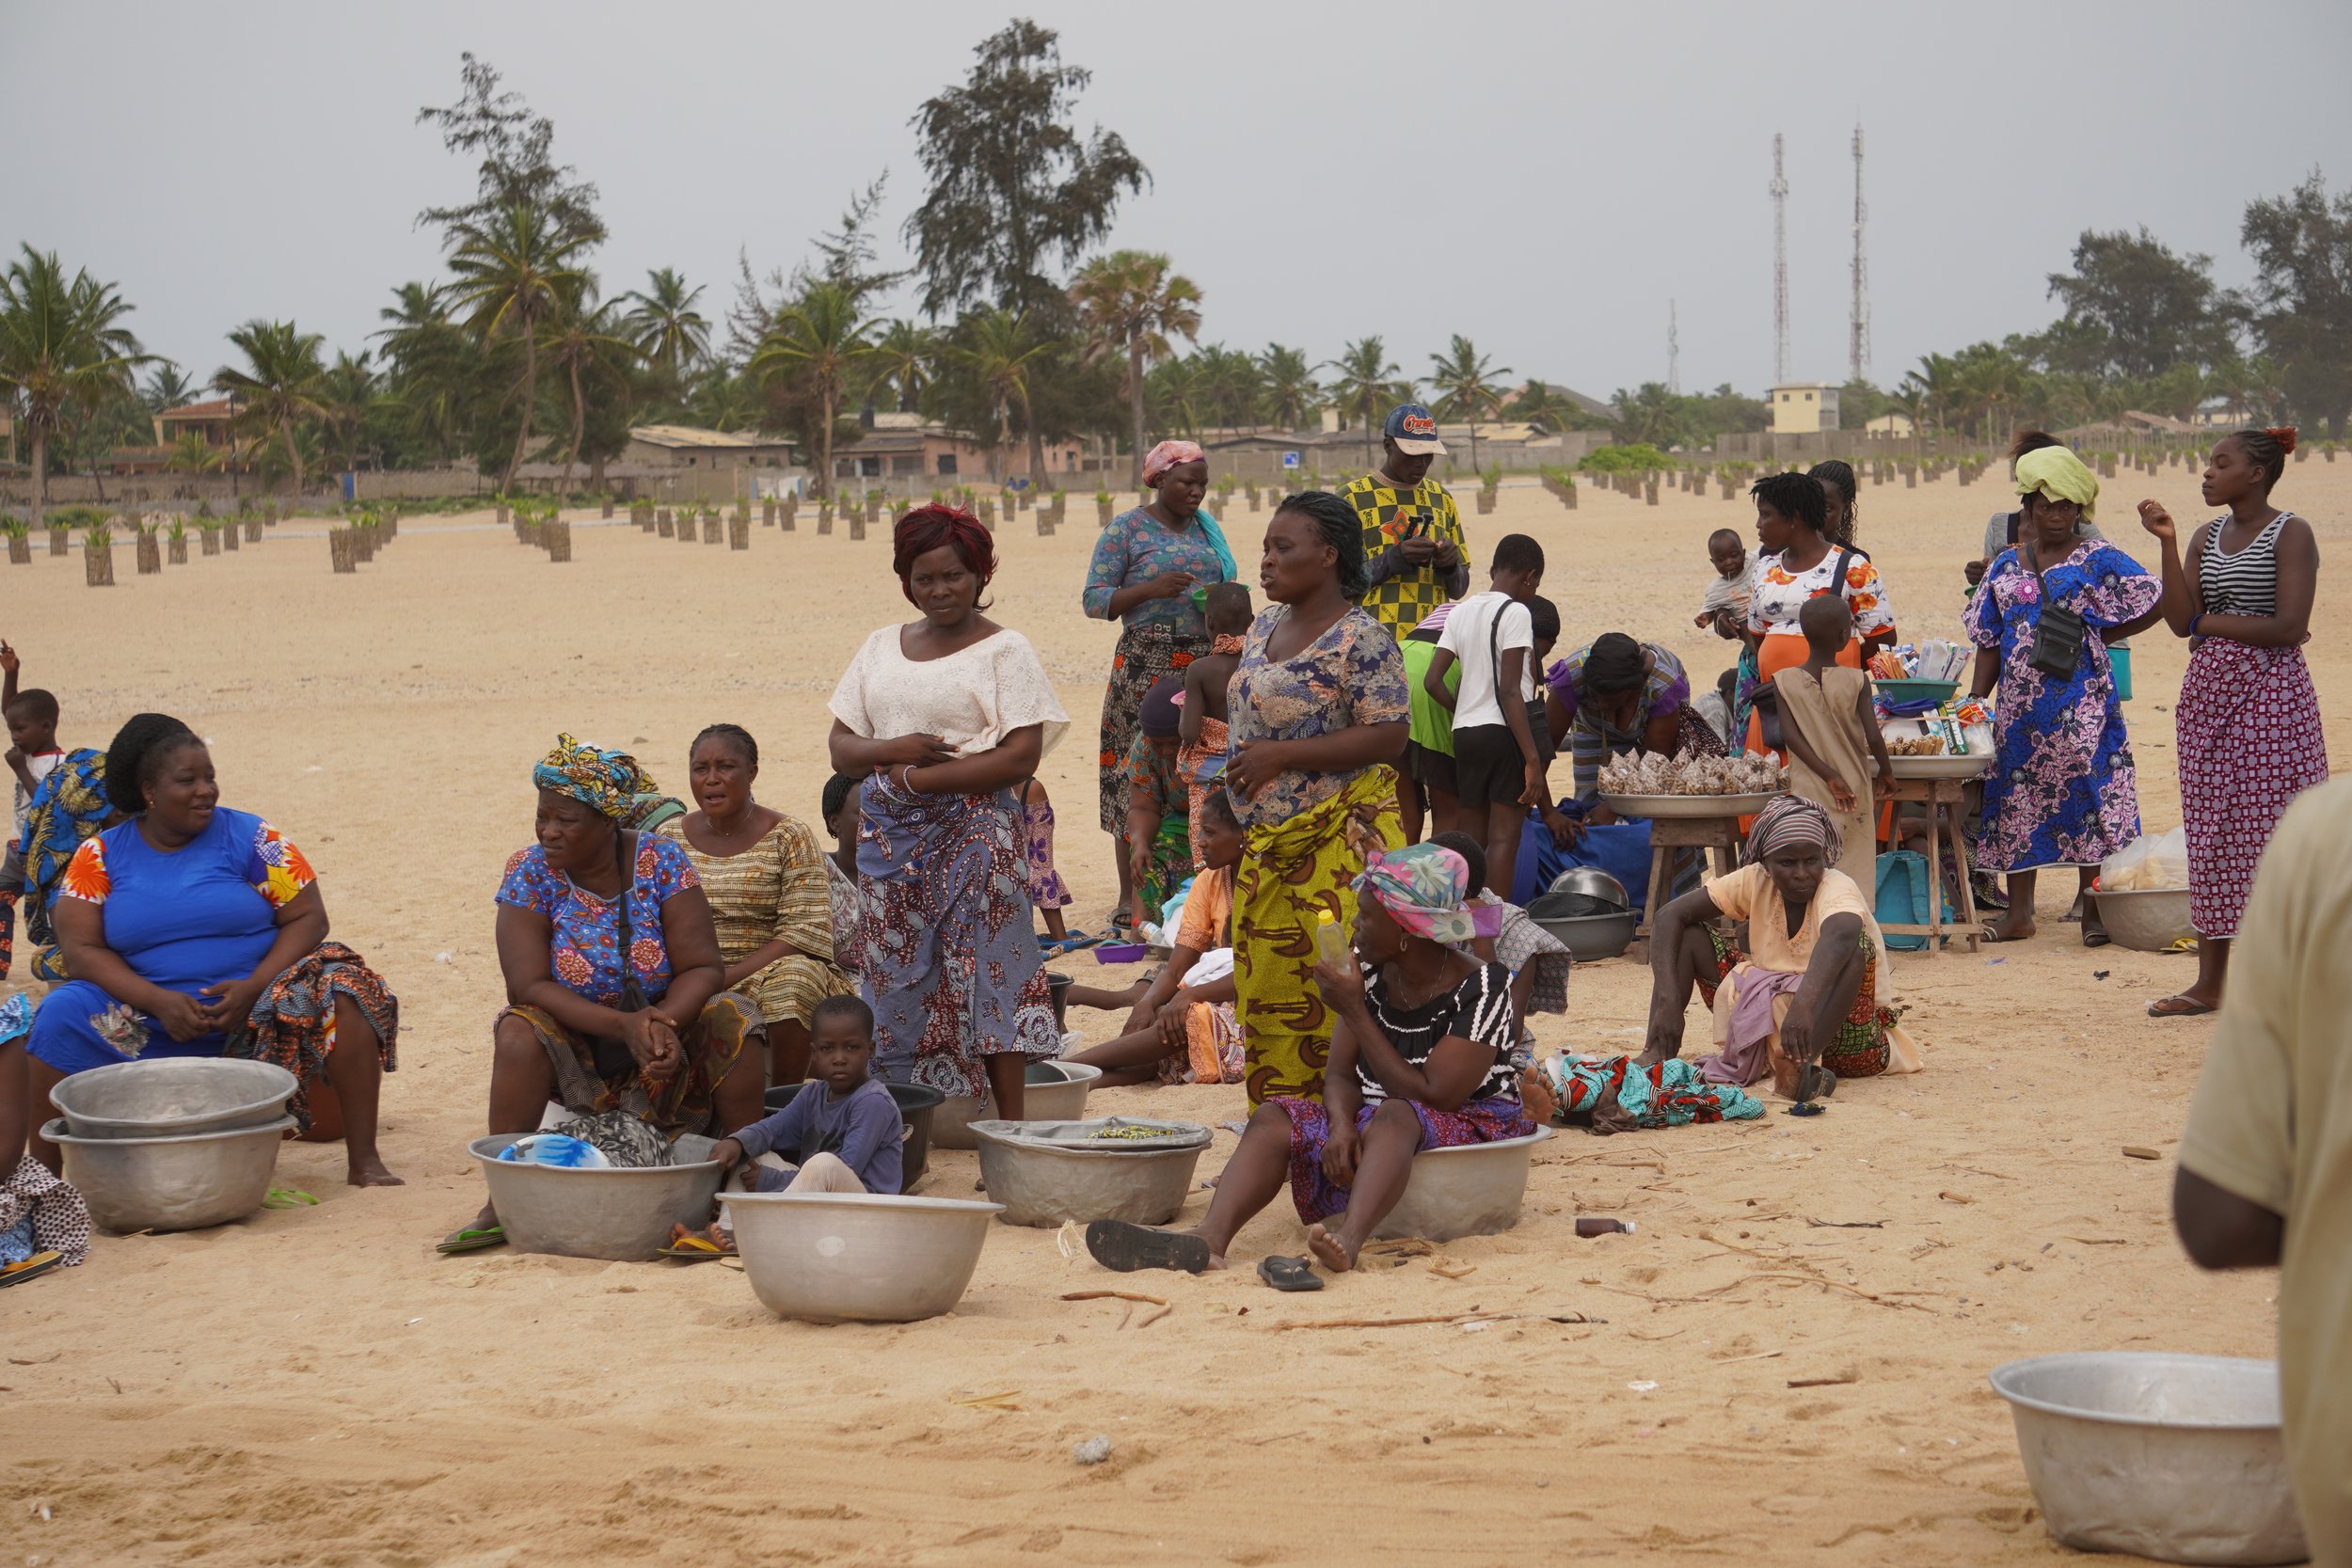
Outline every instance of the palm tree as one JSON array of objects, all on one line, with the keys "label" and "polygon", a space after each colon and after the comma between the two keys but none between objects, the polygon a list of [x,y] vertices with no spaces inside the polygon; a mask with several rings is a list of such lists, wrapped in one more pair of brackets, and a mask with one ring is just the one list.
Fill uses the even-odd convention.
[{"label": "palm tree", "polygon": [[650,270],[647,290],[624,293],[617,302],[631,307],[618,324],[639,356],[663,372],[669,397],[675,402],[682,397],[688,372],[708,354],[710,325],[693,307],[704,291],[702,285],[689,289],[682,276],[672,268]]},{"label": "palm tree", "polygon": [[1382,405],[1393,400],[1400,388],[1395,379],[1400,368],[1388,358],[1383,339],[1375,334],[1347,344],[1341,356],[1322,367],[1336,372],[1340,379],[1332,393],[1343,416],[1356,418],[1364,432],[1367,468],[1373,462],[1373,432],[1381,418]]},{"label": "palm tree", "polygon": [[583,285],[587,275],[577,262],[591,238],[560,226],[543,207],[516,203],[502,208],[483,222],[459,225],[449,266],[455,278],[452,307],[470,312],[469,325],[485,344],[503,334],[522,344],[523,370],[516,392],[521,408],[516,446],[500,479],[501,491],[508,489],[529,446],[536,389],[538,332],[541,323],[557,309],[560,291]]},{"label": "palm tree", "polygon": [[568,380],[572,410],[572,423],[563,476],[563,490],[567,493],[584,435],[587,388],[592,383],[627,388],[628,361],[643,352],[622,334],[628,330],[627,319],[615,320],[613,304],[597,304],[592,288],[582,286],[561,291],[557,309],[543,329],[543,346],[550,365],[564,371]]},{"label": "palm tree", "polygon": [[216,471],[226,465],[228,454],[227,450],[212,447],[199,433],[189,432],[178,437],[166,460],[165,467],[168,471],[197,474]]},{"label": "palm tree", "polygon": [[1145,366],[1168,357],[1170,333],[1197,341],[1201,293],[1190,279],[1171,273],[1167,255],[1122,249],[1086,264],[1069,289],[1089,336],[1086,356],[1090,361],[1114,352],[1124,352],[1127,368],[1121,389],[1130,402],[1132,417],[1131,482],[1140,489],[1146,426]]},{"label": "palm tree", "polygon": [[1502,402],[1501,378],[1513,372],[1506,367],[1492,367],[1487,357],[1478,355],[1470,339],[1454,333],[1447,355],[1432,354],[1432,385],[1443,394],[1436,412],[1440,416],[1467,419],[1470,431],[1470,467],[1477,471],[1477,420],[1492,415]]},{"label": "palm tree", "polygon": [[1531,379],[1507,404],[1507,411],[1514,419],[1522,420],[1545,434],[1555,434],[1577,428],[1585,416],[1583,410],[1563,391],[1536,379]]},{"label": "palm tree", "polygon": [[369,364],[365,351],[356,357],[339,349],[334,364],[324,372],[322,400],[332,454],[340,467],[350,469],[358,467],[360,431],[364,420],[375,403],[379,377]]},{"label": "palm tree", "polygon": [[1285,430],[1299,430],[1319,406],[1323,390],[1315,380],[1302,351],[1271,342],[1258,360],[1263,379],[1266,407],[1275,423]]},{"label": "palm tree", "polygon": [[188,403],[199,388],[188,380],[176,362],[166,359],[156,361],[139,393],[140,399],[151,414],[164,412]]},{"label": "palm tree", "polygon": [[55,252],[38,253],[27,244],[0,277],[0,399],[18,406],[31,445],[33,522],[38,525],[45,512],[48,442],[61,434],[70,413],[94,410],[111,396],[128,392],[135,369],[148,360],[135,336],[119,323],[132,309],[110,283],[98,282],[82,268],[68,279]]},{"label": "palm tree", "polygon": [[1916,386],[1922,404],[1933,427],[1939,431],[1944,427],[1947,409],[1954,402],[1961,367],[1952,356],[1932,353],[1923,356],[1918,369],[1906,372],[1902,387]]},{"label": "palm tree", "polygon": [[932,380],[931,367],[942,352],[937,333],[902,318],[890,321],[873,346],[871,361],[876,372],[875,387],[889,386],[895,388],[898,411],[904,413],[917,411],[922,393]]},{"label": "palm tree", "polygon": [[[1022,315],[1000,307],[970,311],[957,326],[958,342],[947,353],[971,374],[992,410],[1000,434],[1009,428],[1012,410],[1017,404],[1028,438],[1031,484],[1041,484],[1044,472],[1041,436],[1034,419],[1030,392],[1031,369],[1051,345],[1032,336]],[[993,448],[990,456],[992,479],[996,456]]]},{"label": "palm tree", "polygon": [[246,367],[222,366],[215,373],[213,386],[233,397],[240,406],[230,421],[231,431],[263,439],[274,436],[282,440],[297,498],[303,489],[307,465],[296,441],[296,428],[327,417],[326,374],[320,335],[300,333],[293,323],[255,320],[229,334],[229,341],[246,356]]},{"label": "palm tree", "polygon": [[462,436],[467,402],[478,363],[459,326],[448,316],[445,290],[411,281],[395,290],[395,304],[379,309],[379,318],[390,325],[372,335],[382,341],[392,403],[405,414],[408,434],[427,444],[437,456],[445,460]]},{"label": "palm tree", "polygon": [[805,378],[818,399],[820,419],[816,435],[818,471],[812,486],[818,496],[831,495],[834,430],[847,383],[865,365],[873,349],[867,335],[872,324],[859,309],[857,291],[850,285],[828,280],[810,281],[798,299],[786,306],[746,367],[749,373],[766,383],[782,377]]},{"label": "palm tree", "polygon": [[1197,439],[1201,424],[1200,409],[1213,398],[1202,355],[1170,358],[1150,372],[1148,378],[1160,417],[1160,427]]}]

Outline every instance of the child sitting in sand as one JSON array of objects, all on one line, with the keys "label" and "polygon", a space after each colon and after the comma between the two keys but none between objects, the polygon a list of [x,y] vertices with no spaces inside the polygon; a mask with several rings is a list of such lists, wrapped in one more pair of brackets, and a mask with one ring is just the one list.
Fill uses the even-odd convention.
[{"label": "child sitting in sand", "polygon": [[1718,575],[1706,591],[1701,610],[1693,621],[1694,628],[1713,627],[1722,638],[1736,639],[1740,636],[1748,616],[1751,599],[1749,557],[1742,535],[1728,528],[1715,531],[1708,540],[1708,558]]},{"label": "child sitting in sand", "polygon": [[60,712],[56,698],[45,689],[18,690],[21,657],[4,640],[0,640],[0,715],[5,718],[11,741],[6,758],[15,779],[14,817],[4,863],[0,863],[0,975],[6,975],[12,964],[16,906],[27,888],[26,857],[30,804],[41,783],[65,758],[55,735]]},{"label": "child sitting in sand", "polygon": [[1126,847],[1133,878],[1132,915],[1136,931],[1161,921],[1163,907],[1190,876],[1194,863],[1189,823],[1190,795],[1178,769],[1180,698],[1184,677],[1169,673],[1153,684],[1141,704],[1138,730],[1122,766],[1128,801]]},{"label": "child sitting in sand", "polygon": [[1873,773],[1883,786],[1893,784],[1892,761],[1875,717],[1871,682],[1867,673],[1836,663],[1851,631],[1851,612],[1838,594],[1821,594],[1803,604],[1798,620],[1809,648],[1804,663],[1780,671],[1770,684],[1780,710],[1782,735],[1788,750],[1790,790],[1828,811],[1843,837],[1843,852],[1836,866],[1865,888],[1874,887],[1876,837],[1871,790]]},{"label": "child sitting in sand", "polygon": [[[863,999],[838,994],[818,1002],[810,1017],[809,1080],[787,1107],[718,1141],[708,1157],[732,1173],[741,1161],[746,1191],[898,1195],[901,1186],[903,1120],[886,1085],[867,1073],[874,1051],[873,1014]],[[797,1152],[798,1169],[762,1160],[785,1148]]]},{"label": "child sitting in sand", "polygon": [[1186,669],[1179,724],[1178,771],[1190,789],[1191,849],[1196,873],[1206,863],[1200,807],[1207,794],[1222,791],[1221,774],[1230,751],[1227,723],[1229,685],[1236,671],[1254,611],[1248,589],[1238,582],[1223,582],[1208,588],[1204,597],[1204,621],[1214,640],[1211,653],[1196,657]]}]

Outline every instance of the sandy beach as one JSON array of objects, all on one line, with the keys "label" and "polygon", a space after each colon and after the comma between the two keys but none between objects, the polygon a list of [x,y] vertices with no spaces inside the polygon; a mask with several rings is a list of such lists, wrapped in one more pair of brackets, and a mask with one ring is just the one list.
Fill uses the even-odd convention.
[{"label": "sandy beach", "polygon": [[[476,516],[415,520],[358,576],[333,577],[316,520],[283,523],[260,546],[138,578],[123,545],[113,590],[87,591],[74,557],[0,568],[25,680],[59,695],[62,745],[102,745],[135,710],[174,712],[212,742],[225,804],[263,814],[310,854],[335,927],[401,995],[400,1071],[384,1086],[384,1152],[405,1188],[346,1189],[340,1148],[288,1144],[278,1177],[322,1201],[199,1233],[100,1240],[87,1265],[0,1296],[0,1561],[49,1564],[972,1563],[1025,1560],[1274,1564],[1738,1560],[1750,1563],[2009,1563],[2054,1560],[1988,1370],[2039,1352],[2120,1348],[2269,1355],[2276,1275],[2200,1275],[2170,1234],[2171,1158],[2211,1021],[2150,1022],[2144,1004],[2188,982],[2194,959],[2083,947],[2063,914],[2073,878],[2042,878],[2041,936],[2022,946],[1901,958],[1892,971],[1929,1070],[1849,1085],[1827,1115],[1546,1144],[1518,1229],[1385,1260],[1311,1297],[1271,1293],[1247,1270],[1303,1236],[1283,1200],[1243,1232],[1232,1275],[1113,1277],[1043,1231],[997,1226],[957,1312],[908,1327],[815,1327],[771,1319],[734,1269],[432,1251],[483,1199],[465,1142],[482,1132],[498,979],[490,902],[504,859],[531,837],[530,767],[561,730],[629,749],[682,794],[689,737],[711,721],[743,723],[763,745],[762,801],[814,821],[835,676],[873,626],[905,618],[885,534],[817,536],[812,507],[792,534],[755,524],[748,556],[581,518],[563,566]],[[1731,647],[1692,630],[1712,528],[1753,529],[1750,504],[1672,493],[1655,509],[1587,486],[1574,514],[1529,484],[1467,523],[1478,567],[1505,531],[1539,537],[1570,645],[1610,629],[1664,641],[1711,679]],[[1071,527],[1041,540],[1028,515],[1001,525],[993,615],[1038,644],[1074,724],[1046,763],[1078,925],[1098,927],[1113,893],[1107,845],[1094,827],[1094,727],[1114,628],[1077,612],[1093,515],[1077,497]],[[1908,639],[1957,635],[1967,560],[2006,487],[1865,485],[1858,518]],[[2178,825],[2170,711],[2185,648],[2160,629],[2137,639],[2131,722],[2146,825]],[[1649,972],[1629,958],[1578,971],[1567,1018],[1536,1021],[1545,1049],[1638,1050]],[[2290,463],[2277,498],[2312,521],[2326,559],[2314,625],[2351,609],[2352,464]],[[2106,480],[2100,519],[2122,549],[2154,562],[2131,504],[2154,494],[2188,527],[2202,516],[2193,470]],[[1089,1107],[1237,1121],[1242,1092],[1229,1087],[1100,1092]],[[2340,757],[2352,743],[2352,651],[2324,633],[2309,653]],[[975,1157],[934,1151],[925,1193],[969,1196]],[[1224,517],[1249,579],[1265,515],[1235,499]],[[1634,1219],[1639,1233],[1579,1241],[1580,1212]],[[1157,1309],[1062,1295],[1115,1286],[1165,1298]],[[1331,1321],[1443,1316],[1466,1321],[1355,1329]],[[1071,1446],[1100,1433],[1111,1460],[1080,1469]],[[1235,1143],[1223,1130],[1200,1174],[1212,1176]]]}]

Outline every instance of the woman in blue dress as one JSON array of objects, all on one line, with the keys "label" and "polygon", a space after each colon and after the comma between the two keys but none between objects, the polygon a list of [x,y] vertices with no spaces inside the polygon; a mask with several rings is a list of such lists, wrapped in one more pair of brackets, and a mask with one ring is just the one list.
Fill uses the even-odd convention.
[{"label": "woman in blue dress", "polygon": [[[1994,561],[1970,601],[1965,625],[1979,651],[1971,690],[1978,698],[1995,692],[1996,765],[1986,777],[1976,858],[1979,869],[2007,873],[2010,909],[1985,934],[1992,941],[2021,941],[2035,934],[2035,881],[2042,866],[2072,865],[2088,890],[2101,862],[2139,834],[2133,757],[2106,645],[2148,626],[2160,611],[2161,581],[2104,539],[2076,537],[2075,524],[2094,511],[2098,480],[2070,450],[2060,447],[2028,453],[2018,462],[2017,484],[2024,502],[2018,542]],[[2045,606],[2058,606],[2080,616],[2081,635],[2035,657]],[[2083,914],[2085,944],[2105,944],[2093,910]]]},{"label": "woman in blue dress", "polygon": [[[355,951],[327,940],[328,921],[312,869],[296,847],[258,816],[222,807],[209,748],[183,723],[161,714],[141,714],[124,725],[106,753],[106,792],[128,820],[84,842],[67,865],[51,916],[65,967],[72,976],[41,1001],[26,1043],[31,1103],[40,1105],[62,1077],[100,1066],[173,1056],[240,1056],[270,1061],[294,1072],[301,1083],[291,1107],[308,1138],[343,1137],[352,1185],[398,1185],[374,1146],[381,1077],[395,1066],[397,1000]],[[56,1169],[56,1148],[35,1137],[34,1153]]]}]

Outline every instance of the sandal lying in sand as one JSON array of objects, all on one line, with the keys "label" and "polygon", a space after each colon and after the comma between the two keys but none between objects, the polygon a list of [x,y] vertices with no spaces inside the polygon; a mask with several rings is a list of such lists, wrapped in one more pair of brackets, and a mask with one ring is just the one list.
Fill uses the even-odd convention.
[{"label": "sandal lying in sand", "polygon": [[62,1253],[54,1250],[37,1253],[21,1262],[0,1266],[0,1288],[17,1285],[63,1266],[64,1260]]},{"label": "sandal lying in sand", "polygon": [[1206,1242],[1184,1232],[1164,1231],[1120,1220],[1097,1220],[1087,1226],[1086,1242],[1089,1252],[1102,1266],[1123,1274],[1143,1269],[1164,1269],[1200,1275],[1208,1268],[1211,1253]]},{"label": "sandal lying in sand", "polygon": [[501,1225],[485,1227],[465,1227],[453,1231],[437,1245],[437,1251],[446,1256],[465,1253],[505,1245],[507,1240]]},{"label": "sandal lying in sand", "polygon": [[1260,1278],[1272,1289],[1287,1292],[1315,1291],[1324,1289],[1324,1280],[1313,1273],[1307,1259],[1294,1256],[1267,1256],[1261,1260],[1257,1271]]},{"label": "sandal lying in sand", "polygon": [[714,1228],[706,1231],[691,1230],[682,1224],[675,1224],[669,1243],[659,1251],[662,1257],[691,1261],[704,1261],[738,1255],[731,1241]]}]

